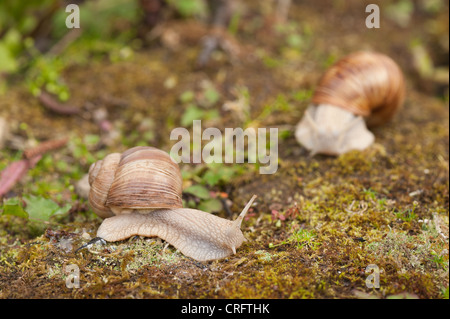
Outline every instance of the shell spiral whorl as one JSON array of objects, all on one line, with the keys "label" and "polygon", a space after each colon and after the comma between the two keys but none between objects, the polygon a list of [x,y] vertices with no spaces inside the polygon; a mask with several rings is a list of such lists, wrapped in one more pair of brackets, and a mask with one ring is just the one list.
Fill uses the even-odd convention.
[{"label": "shell spiral whorl", "polygon": [[89,182],[91,186],[89,201],[93,209],[100,217],[105,218],[113,216],[122,209],[127,210],[148,210],[164,208],[182,208],[182,178],[178,166],[167,153],[152,147],[134,147],[121,154],[115,153],[108,155],[104,159],[93,164],[89,171]]},{"label": "shell spiral whorl", "polygon": [[313,96],[312,101],[314,105],[328,104],[340,107],[349,111],[356,115],[360,115],[365,117],[368,126],[375,126],[383,123],[389,120],[402,106],[405,96],[405,81],[401,70],[397,64],[389,57],[379,52],[356,52],[343,58],[327,70],[319,82],[318,86]]}]

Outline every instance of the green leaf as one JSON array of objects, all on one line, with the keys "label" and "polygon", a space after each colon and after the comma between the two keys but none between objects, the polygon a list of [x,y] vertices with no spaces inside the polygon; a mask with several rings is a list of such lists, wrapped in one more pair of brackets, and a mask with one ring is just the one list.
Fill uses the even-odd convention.
[{"label": "green leaf", "polygon": [[15,198],[10,198],[4,201],[3,206],[3,215],[12,215],[28,219],[28,215],[26,211],[24,211],[18,198],[14,197]]},{"label": "green leaf", "polygon": [[12,72],[16,70],[18,66],[16,59],[14,58],[9,50],[4,43],[0,43],[0,72]]},{"label": "green leaf", "polygon": [[279,137],[283,140],[285,140],[289,138],[290,136],[291,138],[292,132],[289,130],[283,130],[279,132]]},{"label": "green leaf", "polygon": [[95,134],[86,134],[84,137],[84,141],[87,145],[92,146],[93,146],[99,143],[100,141],[100,136]]},{"label": "green leaf", "polygon": [[190,105],[184,113],[181,119],[181,125],[184,127],[192,126],[193,120],[199,120],[203,118],[205,113],[202,109],[199,108],[194,105]]},{"label": "green leaf", "polygon": [[218,110],[214,109],[212,110],[210,110],[205,113],[204,118],[208,120],[212,120],[221,118],[220,117],[220,114]]},{"label": "green leaf", "polygon": [[290,34],[287,38],[287,42],[289,46],[297,49],[301,48],[302,44],[303,44],[303,40],[301,36],[297,34]]},{"label": "green leaf", "polygon": [[182,191],[185,193],[191,194],[201,199],[210,199],[210,194],[208,189],[201,185],[193,185]]},{"label": "green leaf", "polygon": [[302,102],[307,101],[312,97],[313,92],[312,90],[302,89],[293,93],[293,98],[298,101]]},{"label": "green leaf", "polygon": [[213,186],[217,185],[221,179],[222,178],[220,174],[214,171],[208,170],[204,175],[202,179],[208,184],[208,185]]},{"label": "green leaf", "polygon": [[27,204],[25,210],[28,214],[30,219],[34,219],[44,221],[48,221],[52,216],[67,213],[71,207],[70,203],[61,208],[58,204],[51,200],[41,197],[29,196],[25,196],[24,199]]},{"label": "green leaf", "polygon": [[222,164],[216,163],[208,164],[208,170],[203,174],[202,179],[206,183],[211,186],[215,186],[221,182],[225,183],[229,181],[234,177],[239,174],[243,167],[236,165],[230,166],[226,166]]},{"label": "green leaf", "polygon": [[201,202],[198,207],[198,209],[207,212],[211,212],[211,213],[215,212],[219,212],[221,211],[223,207],[221,201],[217,199],[213,198],[214,199],[209,199]]},{"label": "green leaf", "polygon": [[204,13],[206,9],[203,2],[199,0],[169,0],[169,4],[176,8],[181,15],[185,17],[193,16],[196,15]]},{"label": "green leaf", "polygon": [[195,97],[195,93],[193,91],[189,90],[184,92],[183,92],[180,97],[180,101],[183,103],[193,102],[191,101],[193,101]]},{"label": "green leaf", "polygon": [[205,98],[207,103],[207,106],[211,106],[215,104],[219,101],[220,97],[220,95],[215,88],[211,87],[209,87],[204,93]]},{"label": "green leaf", "polygon": [[238,165],[233,165],[235,166],[223,166],[216,172],[221,176],[221,180],[224,182],[227,182],[231,180],[237,173],[240,168]]}]

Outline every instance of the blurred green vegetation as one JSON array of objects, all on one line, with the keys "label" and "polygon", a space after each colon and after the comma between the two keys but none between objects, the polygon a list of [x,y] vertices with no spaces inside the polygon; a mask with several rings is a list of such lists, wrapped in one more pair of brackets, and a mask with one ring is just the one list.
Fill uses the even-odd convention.
[{"label": "blurred green vegetation", "polygon": [[[0,2],[0,72],[9,75],[17,75],[23,77],[33,95],[37,96],[42,88],[55,95],[62,101],[69,100],[69,91],[61,76],[64,69],[72,63],[86,61],[93,56],[103,56],[109,53],[113,58],[119,50],[124,55],[130,55],[122,49],[135,35],[135,29],[130,27],[137,21],[139,12],[137,8],[137,1],[113,0],[86,1],[79,6],[81,24],[80,35],[75,37],[67,45],[71,47],[65,52],[64,41],[74,29],[67,29],[65,20],[70,13],[66,13],[65,8],[66,3],[58,0],[8,1]],[[6,86],[2,85],[4,91]]]},{"label": "blurred green vegetation", "polygon": [[17,197],[11,197],[4,201],[2,215],[11,216],[15,216],[24,219],[29,232],[31,236],[36,236],[42,234],[53,218],[53,216],[64,215],[70,210],[72,204],[67,204],[61,207],[55,202],[50,199],[47,199],[43,197],[38,197],[29,195],[31,196],[25,196],[21,199]]},{"label": "blurred green vegetation", "polygon": [[184,17],[200,16],[204,16],[207,12],[206,3],[206,1],[200,0],[167,0],[167,3],[173,7]]},{"label": "blurred green vegetation", "polygon": [[[109,58],[113,62],[132,58],[134,49],[140,48],[142,44],[137,37],[137,27],[143,14],[138,0],[113,0],[79,1],[81,29],[67,29],[66,20],[70,13],[64,10],[69,3],[62,0],[31,0],[29,1],[0,1],[0,76],[0,94],[6,90],[8,80],[15,76],[23,77],[31,93],[36,97],[42,89],[57,96],[62,102],[69,99],[70,93],[62,78],[64,69],[75,63],[81,64],[86,63],[91,59]],[[203,0],[168,1],[169,6],[183,17],[204,16],[207,8]]]}]

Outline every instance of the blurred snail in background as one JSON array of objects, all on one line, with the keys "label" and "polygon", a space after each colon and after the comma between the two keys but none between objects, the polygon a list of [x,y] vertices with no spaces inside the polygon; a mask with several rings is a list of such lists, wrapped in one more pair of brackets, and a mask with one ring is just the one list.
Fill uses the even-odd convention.
[{"label": "blurred snail in background", "polygon": [[373,127],[384,123],[391,119],[394,115],[403,105],[405,93],[405,82],[402,72],[397,64],[389,57],[380,53],[366,52],[356,52],[341,59],[335,64],[323,75],[313,96],[312,103],[307,109],[303,117],[297,126],[295,134],[297,141],[314,154],[320,153],[330,155],[338,155],[353,150],[362,150],[370,146],[375,140],[373,133],[369,131],[367,127]]},{"label": "blurred snail in background", "polygon": [[134,147],[121,154],[115,153],[108,155],[103,159],[91,165],[89,172],[89,182],[91,186],[89,196],[89,202],[96,214],[104,219],[97,232],[97,236],[107,241],[119,241],[136,235],[150,237],[156,236],[163,239],[178,249],[185,255],[199,261],[205,261],[223,258],[235,253],[245,239],[240,228],[244,217],[256,197],[252,198],[236,220],[232,221],[221,218],[209,213],[194,209],[182,208],[182,178],[179,167],[166,152],[152,147]]}]

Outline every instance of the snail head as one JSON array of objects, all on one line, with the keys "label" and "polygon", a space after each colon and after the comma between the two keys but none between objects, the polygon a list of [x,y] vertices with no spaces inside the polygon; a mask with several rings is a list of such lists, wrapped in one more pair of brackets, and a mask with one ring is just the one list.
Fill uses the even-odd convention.
[{"label": "snail head", "polygon": [[297,140],[311,152],[311,155],[319,154],[334,155],[339,155],[354,149],[361,150],[366,148],[374,142],[374,136],[367,128],[363,117],[355,115],[350,112],[340,108],[330,105],[323,104],[318,106],[310,106],[306,111],[296,130],[296,134]]}]

